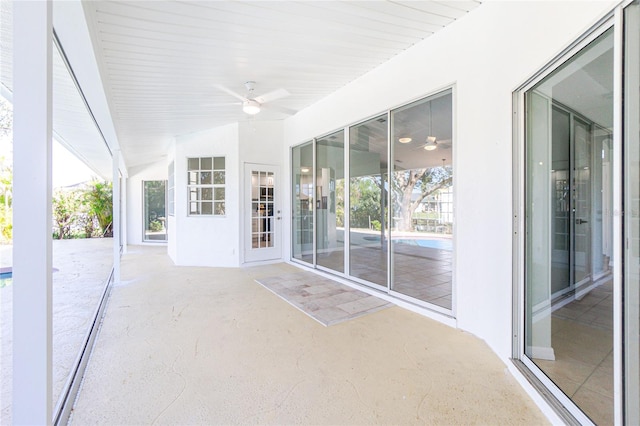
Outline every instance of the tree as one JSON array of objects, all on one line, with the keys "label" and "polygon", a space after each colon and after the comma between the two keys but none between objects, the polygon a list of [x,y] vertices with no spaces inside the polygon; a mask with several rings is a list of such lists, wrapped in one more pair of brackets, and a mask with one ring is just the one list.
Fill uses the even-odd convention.
[{"label": "tree", "polygon": [[381,181],[381,176],[366,176],[364,177],[352,178],[350,189],[350,205],[351,211],[350,222],[350,226],[354,228],[369,228],[370,222],[376,220],[380,221],[382,215],[381,204],[381,196],[382,192],[380,183]]},{"label": "tree", "polygon": [[112,224],[113,214],[112,184],[109,182],[94,180],[88,184],[88,188],[85,193],[84,198],[84,202],[85,202],[90,214],[96,218],[102,235],[105,236],[113,236]]},{"label": "tree", "polygon": [[450,165],[441,167],[413,169],[395,172],[392,179],[392,189],[394,196],[394,216],[396,219],[396,228],[400,231],[412,231],[412,217],[414,212],[426,197],[444,188],[451,186],[452,182],[452,171]]},{"label": "tree", "polygon": [[80,195],[75,191],[67,191],[59,189],[54,192],[52,200],[53,219],[56,231],[53,235],[59,239],[67,239],[72,237],[73,226],[77,220],[80,213],[81,201]]}]

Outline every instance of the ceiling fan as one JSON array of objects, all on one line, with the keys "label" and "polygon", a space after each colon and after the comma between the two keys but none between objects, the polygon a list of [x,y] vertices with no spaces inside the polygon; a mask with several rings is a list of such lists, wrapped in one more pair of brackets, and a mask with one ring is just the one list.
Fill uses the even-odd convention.
[{"label": "ceiling fan", "polygon": [[[438,149],[451,149],[451,139],[441,140],[437,140],[436,136],[428,136],[425,140],[425,142],[420,144],[413,148],[414,150],[423,149],[427,151],[432,151]],[[400,138],[399,142],[405,144],[411,142],[411,138],[405,137],[407,138]]]},{"label": "ceiling fan", "polygon": [[240,100],[242,102],[234,103],[234,105],[242,105],[242,109],[246,114],[253,115],[258,114],[262,108],[270,109],[292,115],[296,113],[297,111],[270,103],[274,101],[291,95],[287,90],[282,88],[257,96],[254,93],[256,82],[254,81],[248,81],[244,84],[247,90],[247,95],[243,96],[232,90],[222,85],[215,85],[216,88]]}]

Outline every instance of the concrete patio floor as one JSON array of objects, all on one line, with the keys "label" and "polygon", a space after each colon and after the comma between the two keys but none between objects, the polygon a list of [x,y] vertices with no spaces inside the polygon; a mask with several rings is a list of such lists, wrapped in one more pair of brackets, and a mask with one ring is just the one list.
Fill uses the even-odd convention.
[{"label": "concrete patio floor", "polygon": [[[78,355],[91,321],[92,321],[113,264],[113,239],[96,239],[54,240],[52,253],[54,269],[52,287],[52,327],[53,341],[52,346],[53,368],[52,402],[55,407]],[[0,289],[0,406],[1,410],[0,425],[11,425],[12,363],[12,350],[13,332],[12,328],[13,300],[13,284]],[[2,245],[0,249],[0,267],[10,267],[12,263],[12,246]]]},{"label": "concrete patio floor", "polygon": [[174,267],[164,247],[134,246],[122,259],[122,282],[113,288],[104,318],[71,419],[71,424],[108,424],[112,425],[163,424],[542,424],[549,423],[494,353],[479,339],[396,306],[326,328],[255,282],[256,278],[295,271],[295,267],[284,263],[237,269]]}]

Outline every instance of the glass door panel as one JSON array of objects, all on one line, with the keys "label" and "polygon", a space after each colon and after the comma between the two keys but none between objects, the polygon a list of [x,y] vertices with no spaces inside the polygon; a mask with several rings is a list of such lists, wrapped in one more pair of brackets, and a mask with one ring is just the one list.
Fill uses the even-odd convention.
[{"label": "glass door panel", "polygon": [[160,180],[158,181],[143,181],[144,215],[144,241],[166,241],[167,237],[165,208],[166,206],[166,181]]},{"label": "glass door panel", "polygon": [[316,140],[316,247],[317,251],[316,258],[316,264],[339,272],[344,272],[344,181],[345,177],[344,170],[344,131],[340,131]]},{"label": "glass door panel", "polygon": [[640,5],[635,1],[625,9],[624,64],[624,168],[624,273],[623,293],[624,299],[623,311],[624,347],[624,419],[626,424],[640,424],[640,136]]},{"label": "glass door panel", "polygon": [[613,282],[610,261],[612,242],[612,197],[611,136],[613,132],[613,35],[610,29],[525,93],[526,117],[525,164],[525,354],[539,370],[538,374],[548,377],[557,387],[551,390],[568,406],[572,402],[597,424],[612,424],[614,419],[613,377]]},{"label": "glass door panel", "polygon": [[350,128],[349,185],[350,185],[349,232],[350,239],[349,252],[350,276],[387,288],[387,255],[388,239],[386,215],[388,156],[387,152],[388,142],[387,115],[385,114]]},{"label": "glass door panel", "polygon": [[392,126],[393,172],[391,176],[391,210],[392,274],[391,289],[411,297],[441,306],[446,309],[452,309],[453,197],[452,94],[450,90],[427,99],[416,102],[391,112]]},{"label": "glass door panel", "polygon": [[300,146],[296,146],[292,150],[292,257],[298,260],[313,264],[313,232],[314,220],[313,222],[314,211],[313,154],[313,143],[309,142]]}]

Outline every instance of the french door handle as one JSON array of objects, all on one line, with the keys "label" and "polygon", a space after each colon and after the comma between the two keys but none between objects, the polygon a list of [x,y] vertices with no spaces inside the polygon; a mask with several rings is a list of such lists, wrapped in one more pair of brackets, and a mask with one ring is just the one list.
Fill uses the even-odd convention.
[{"label": "french door handle", "polygon": [[580,218],[577,218],[575,221],[576,224],[583,224],[588,223],[588,221]]}]

